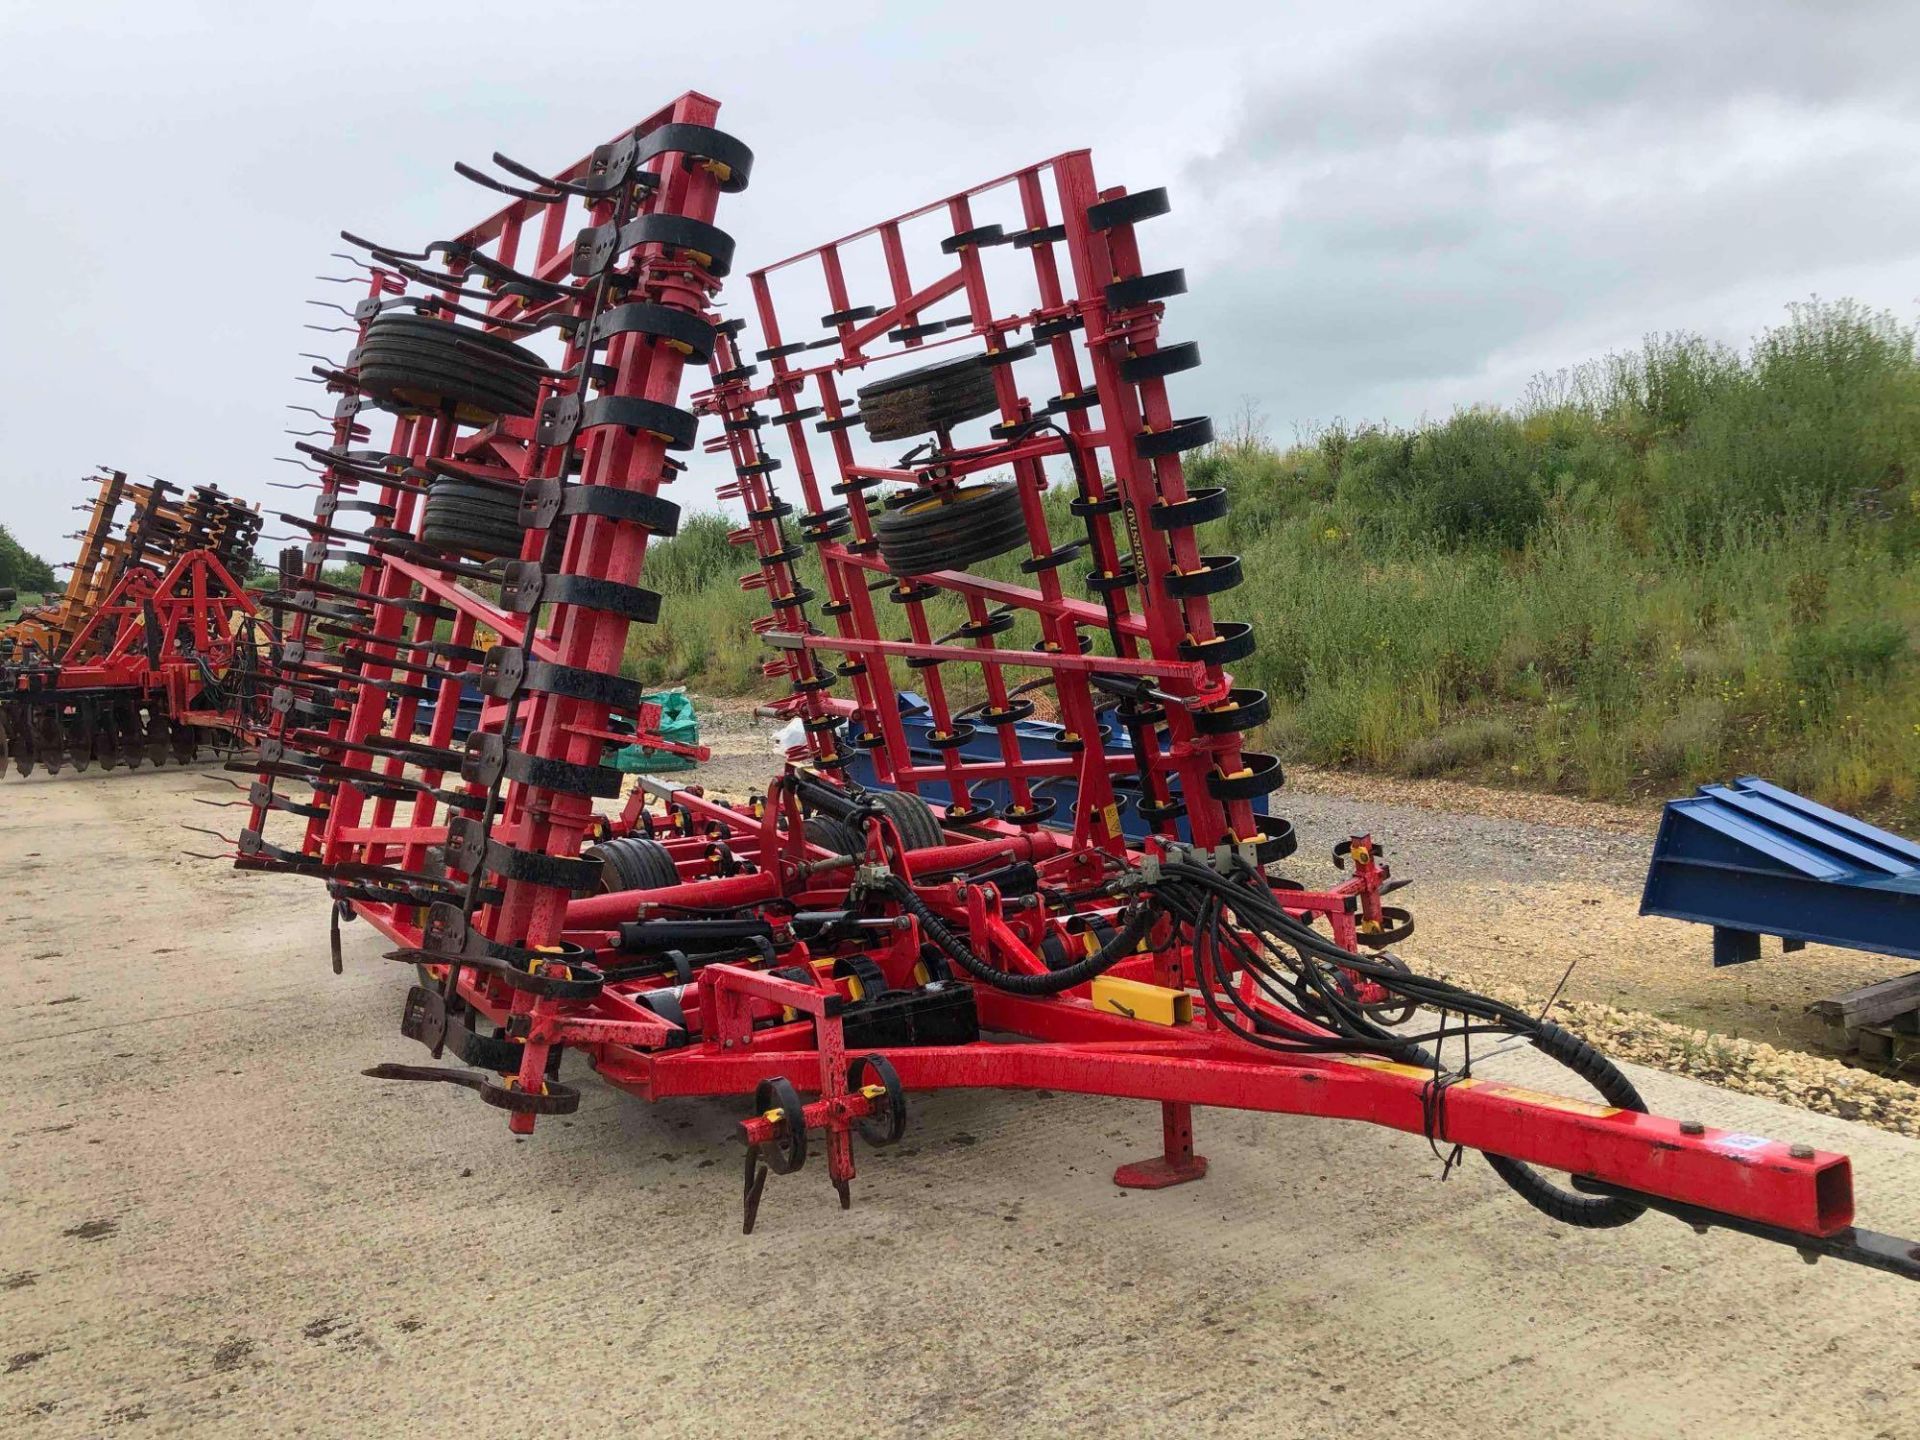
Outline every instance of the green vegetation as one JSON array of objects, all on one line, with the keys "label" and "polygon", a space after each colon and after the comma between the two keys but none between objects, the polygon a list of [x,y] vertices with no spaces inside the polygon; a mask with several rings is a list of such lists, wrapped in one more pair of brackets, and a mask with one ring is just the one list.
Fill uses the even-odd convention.
[{"label": "green vegetation", "polygon": [[56,589],[55,575],[50,565],[21,546],[4,525],[0,525],[0,588],[12,588],[22,593],[42,594]]},{"label": "green vegetation", "polygon": [[[1233,511],[1202,536],[1203,549],[1242,553],[1248,580],[1215,608],[1256,621],[1261,647],[1236,677],[1274,692],[1270,747],[1289,758],[1486,780],[1608,797],[1677,794],[1700,780],[1753,771],[1836,804],[1912,825],[1920,814],[1920,366],[1913,329],[1849,303],[1812,302],[1740,353],[1679,335],[1541,381],[1512,409],[1473,409],[1416,430],[1340,424],[1285,450],[1248,435],[1194,457],[1188,482],[1228,486]],[[629,661],[640,676],[736,692],[755,686],[762,651],[745,638],[764,597],[737,592],[724,521],[703,517],[648,556],[648,581],[669,594],[668,623],[647,632]],[[1062,505],[1056,535],[1075,534]]]}]

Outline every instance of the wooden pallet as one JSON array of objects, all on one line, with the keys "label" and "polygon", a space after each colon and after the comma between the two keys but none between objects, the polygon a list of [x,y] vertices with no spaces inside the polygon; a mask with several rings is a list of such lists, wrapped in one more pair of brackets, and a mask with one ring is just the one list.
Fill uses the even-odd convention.
[{"label": "wooden pallet", "polygon": [[1812,1003],[1807,1010],[1832,1026],[1842,1049],[1857,1052],[1863,1060],[1897,1066],[1920,1064],[1920,971]]}]

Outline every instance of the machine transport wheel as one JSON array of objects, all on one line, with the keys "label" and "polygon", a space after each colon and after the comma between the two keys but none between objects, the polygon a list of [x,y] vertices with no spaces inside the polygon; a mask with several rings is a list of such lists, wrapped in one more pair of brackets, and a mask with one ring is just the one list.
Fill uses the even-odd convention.
[{"label": "machine transport wheel", "polygon": [[908,850],[935,848],[945,845],[945,835],[929,804],[917,795],[895,790],[878,790],[870,792],[870,797],[890,817]]},{"label": "machine transport wheel", "polygon": [[679,883],[679,876],[671,856],[663,844],[644,836],[626,836],[605,841],[582,852],[583,859],[600,861],[603,872],[602,893],[665,888]]},{"label": "machine transport wheel", "polygon": [[403,414],[452,412],[461,423],[484,425],[503,415],[532,416],[537,402],[542,359],[532,351],[496,335],[428,316],[389,312],[374,319],[357,354],[359,385],[383,408]]},{"label": "machine transport wheel", "polygon": [[919,575],[946,569],[960,569],[1022,547],[1029,539],[1016,483],[996,482],[942,491],[917,497],[875,521],[874,532],[887,569],[897,576]]},{"label": "machine transport wheel", "polygon": [[807,840],[835,854],[861,856],[864,852],[864,842],[860,834],[847,823],[826,815],[814,815],[806,818],[803,825],[803,834]]},{"label": "machine transport wheel", "polygon": [[517,495],[511,491],[442,477],[433,482],[428,494],[420,537],[423,544],[435,550],[482,560],[515,557],[520,553],[523,535]]},{"label": "machine transport wheel", "polygon": [[964,421],[993,413],[999,408],[993,381],[993,369],[983,356],[973,355],[907,371],[860,388],[857,392],[860,417],[871,439],[881,441],[904,439],[938,430],[945,430]]}]

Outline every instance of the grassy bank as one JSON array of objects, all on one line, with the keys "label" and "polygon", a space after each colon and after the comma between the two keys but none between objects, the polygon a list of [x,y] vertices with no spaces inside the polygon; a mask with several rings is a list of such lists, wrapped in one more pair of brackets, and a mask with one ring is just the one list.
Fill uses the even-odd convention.
[{"label": "grassy bank", "polygon": [[[1337,425],[1287,449],[1251,437],[1201,453],[1189,467],[1190,483],[1227,485],[1234,508],[1203,537],[1203,548],[1241,553],[1249,577],[1215,611],[1255,619],[1262,646],[1238,676],[1275,694],[1270,746],[1287,757],[1429,775],[1446,774],[1609,797],[1676,792],[1700,780],[1751,770],[1836,804],[1920,824],[1920,450],[1920,371],[1912,329],[1842,302],[1802,306],[1742,354],[1679,335],[1538,382],[1519,406],[1468,411],[1417,429]],[[648,581],[669,594],[668,624],[645,633],[629,660],[635,673],[737,693],[755,686],[761,652],[743,639],[760,597],[737,591],[725,522],[704,517],[648,557]]]}]

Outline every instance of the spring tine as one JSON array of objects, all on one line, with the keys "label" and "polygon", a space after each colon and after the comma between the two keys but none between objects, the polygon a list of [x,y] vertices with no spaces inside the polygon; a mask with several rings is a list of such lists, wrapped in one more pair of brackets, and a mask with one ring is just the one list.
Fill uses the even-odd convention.
[{"label": "spring tine", "polygon": [[488,189],[531,203],[550,204],[566,201],[566,192],[543,193],[509,185],[462,162],[455,162],[455,172],[465,178]]},{"label": "spring tine", "polygon": [[220,840],[225,844],[233,846],[237,849],[238,841],[219,832],[208,828],[189,825],[179,821],[179,827],[197,833],[205,834]]},{"label": "spring tine", "polygon": [[357,318],[353,310],[334,303],[318,300],[308,299],[302,303],[312,307],[332,309],[351,318]]},{"label": "spring tine", "polygon": [[319,484],[305,483],[265,482],[271,488],[276,488],[288,491],[320,490],[325,487]]},{"label": "spring tine", "polygon": [[309,324],[305,324],[302,328],[318,332],[331,334],[352,333],[357,334],[359,329],[358,325],[348,326],[324,326]]},{"label": "spring tine", "polygon": [[523,286],[530,291],[543,292],[550,298],[562,298],[572,293],[571,287],[554,282],[542,280],[537,277],[517,270],[501,261],[476,251],[467,257],[466,262],[470,268],[490,278]]}]

